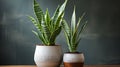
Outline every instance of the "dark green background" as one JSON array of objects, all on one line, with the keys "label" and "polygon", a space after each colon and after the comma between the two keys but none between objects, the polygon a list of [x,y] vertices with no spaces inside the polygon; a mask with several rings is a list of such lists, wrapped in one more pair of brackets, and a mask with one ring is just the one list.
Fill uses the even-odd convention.
[{"label": "dark green background", "polygon": [[[120,8],[120,4],[119,0],[69,0],[65,12],[65,17],[69,23],[71,18],[73,7],[75,4],[76,6],[76,13],[78,18],[83,12],[86,12],[86,17],[84,18],[88,20],[88,24],[86,30],[82,35],[82,39],[78,50],[84,52],[85,56],[85,64],[120,64]],[[26,16],[26,15],[30,15],[34,16],[32,2],[34,1],[30,0],[0,0],[0,64],[34,64],[34,60],[33,60],[35,48],[35,44],[39,44],[40,42],[36,36],[31,32],[31,30],[35,30],[35,28],[31,22],[30,22]],[[62,4],[64,0],[38,0],[41,6],[44,11],[48,8],[52,16],[53,13],[58,4]],[[58,36],[56,43],[62,45],[63,49],[63,53],[64,52],[68,51],[64,36],[62,31],[62,33]]]}]

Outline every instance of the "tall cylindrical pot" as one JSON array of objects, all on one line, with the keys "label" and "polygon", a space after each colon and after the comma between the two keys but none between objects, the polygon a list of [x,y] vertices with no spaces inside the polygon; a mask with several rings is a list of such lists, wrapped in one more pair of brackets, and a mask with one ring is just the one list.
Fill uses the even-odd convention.
[{"label": "tall cylindrical pot", "polygon": [[81,51],[81,53],[64,53],[63,59],[64,65],[64,67],[83,67],[84,65],[84,55]]},{"label": "tall cylindrical pot", "polygon": [[38,67],[59,67],[62,61],[62,51],[61,46],[58,45],[54,46],[46,46],[36,45],[35,53],[34,56],[34,60],[37,66]]}]

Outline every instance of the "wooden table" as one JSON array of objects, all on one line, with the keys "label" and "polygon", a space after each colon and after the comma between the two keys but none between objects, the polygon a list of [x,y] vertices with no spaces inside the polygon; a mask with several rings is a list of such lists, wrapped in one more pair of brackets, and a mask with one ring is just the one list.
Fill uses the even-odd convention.
[{"label": "wooden table", "polygon": [[[32,65],[0,65],[0,67],[36,67],[38,66]],[[84,67],[120,67],[120,65],[84,65]],[[60,66],[63,67],[65,66]]]}]

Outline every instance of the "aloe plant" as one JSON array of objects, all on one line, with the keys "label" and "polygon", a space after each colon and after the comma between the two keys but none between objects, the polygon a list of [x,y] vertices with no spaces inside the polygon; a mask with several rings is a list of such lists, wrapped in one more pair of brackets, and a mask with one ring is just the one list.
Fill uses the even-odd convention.
[{"label": "aloe plant", "polygon": [[65,21],[67,20],[63,20],[62,25],[65,35],[68,47],[69,47],[69,51],[72,52],[77,52],[77,48],[81,39],[81,36],[80,35],[83,31],[87,23],[87,20],[85,23],[81,23],[81,21],[83,18],[85,14],[84,12],[83,14],[79,19],[77,23],[76,22],[76,17],[75,10],[75,6],[74,9],[71,20],[71,26],[69,26],[67,22]]},{"label": "aloe plant", "polygon": [[33,4],[34,8],[34,12],[37,19],[33,18],[35,17],[29,16],[29,17],[32,22],[36,28],[38,30],[36,31],[31,31],[43,42],[41,43],[47,46],[51,46],[56,44],[55,43],[56,38],[60,33],[62,29],[62,27],[61,23],[64,15],[64,11],[66,6],[67,0],[65,0],[65,1],[62,5],[57,7],[52,17],[51,18],[48,10],[48,8],[45,13],[44,13],[39,4],[36,0],[34,0],[34,6]]}]

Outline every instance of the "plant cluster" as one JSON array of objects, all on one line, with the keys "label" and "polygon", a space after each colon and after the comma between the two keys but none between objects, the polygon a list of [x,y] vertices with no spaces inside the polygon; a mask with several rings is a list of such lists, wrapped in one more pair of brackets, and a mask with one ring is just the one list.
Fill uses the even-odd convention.
[{"label": "plant cluster", "polygon": [[81,21],[83,18],[85,14],[84,12],[83,14],[79,19],[77,23],[76,24],[76,20],[75,7],[74,9],[71,20],[71,26],[69,26],[65,19],[62,17],[64,17],[64,13],[67,2],[67,0],[65,0],[65,1],[60,7],[59,5],[51,18],[48,10],[47,8],[46,13],[44,13],[39,5],[39,3],[35,0],[34,1],[34,12],[36,16],[37,19],[33,18],[35,17],[29,16],[30,19],[33,23],[37,29],[38,30],[37,32],[35,31],[32,32],[35,33],[36,36],[41,40],[44,45],[49,46],[55,45],[55,42],[56,38],[60,33],[62,29],[63,28],[67,42],[70,52],[76,52],[77,50],[78,45],[81,39],[81,36],[80,35],[84,29],[87,23],[88,22],[82,23],[81,22]]},{"label": "plant cluster", "polygon": [[81,23],[81,21],[83,18],[85,14],[84,12],[83,14],[79,19],[77,23],[76,24],[76,20],[75,7],[74,9],[71,20],[71,26],[69,26],[67,22],[65,21],[67,20],[63,20],[62,25],[66,38],[67,42],[70,52],[77,52],[77,48],[79,43],[81,39],[81,36],[80,35],[84,29],[87,23],[87,20],[85,23]]},{"label": "plant cluster", "polygon": [[50,15],[48,10],[47,8],[45,15],[43,12],[40,6],[39,7],[39,3],[35,0],[34,1],[34,12],[37,18],[37,20],[31,16],[29,16],[30,19],[33,23],[37,29],[38,31],[37,32],[35,31],[32,32],[35,33],[36,36],[39,37],[39,38],[42,42],[44,45],[49,46],[55,45],[55,42],[56,38],[60,33],[62,29],[62,25],[61,24],[64,14],[65,7],[67,2],[67,0],[65,0],[65,1],[62,5],[57,7],[56,11],[54,13],[53,17],[50,17]]}]

